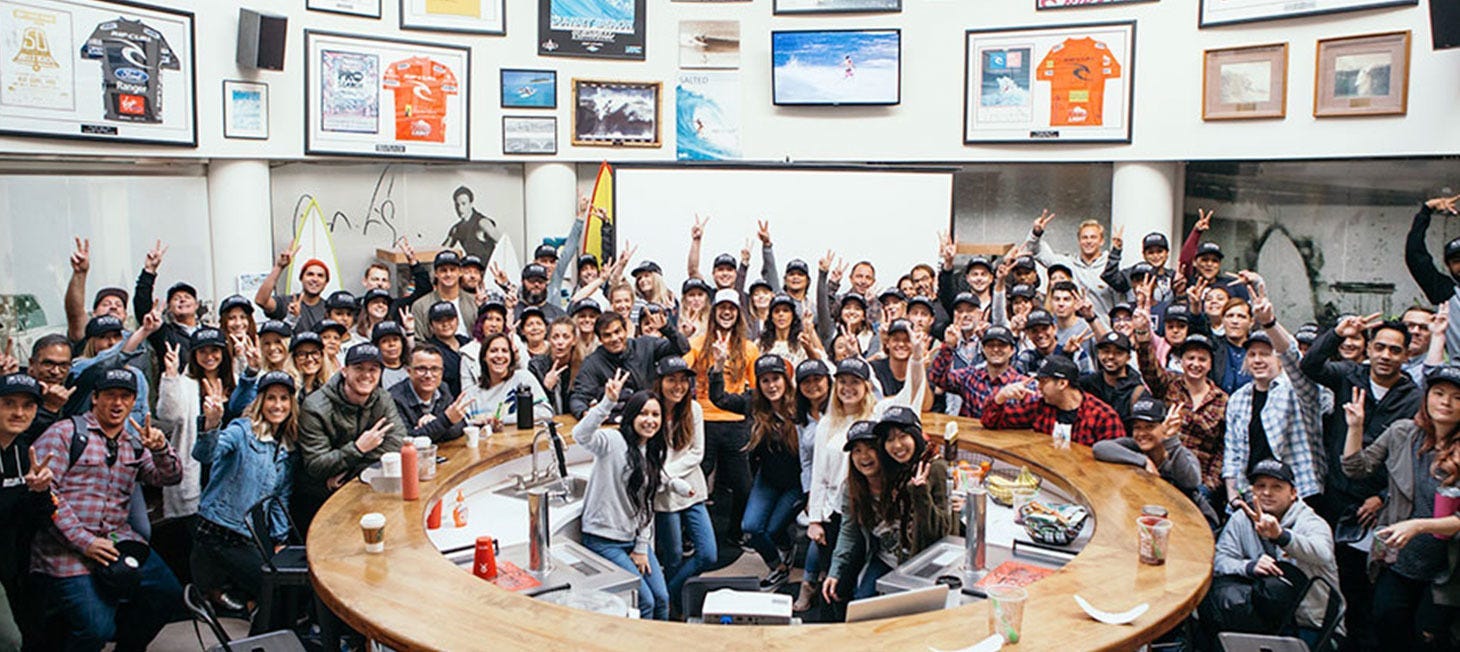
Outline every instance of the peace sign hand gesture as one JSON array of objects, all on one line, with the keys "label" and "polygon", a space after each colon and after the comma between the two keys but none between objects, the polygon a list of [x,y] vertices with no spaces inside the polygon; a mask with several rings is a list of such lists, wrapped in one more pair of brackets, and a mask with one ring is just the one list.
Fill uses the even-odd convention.
[{"label": "peace sign hand gesture", "polygon": [[1211,220],[1214,215],[1215,210],[1208,210],[1198,209],[1198,214],[1199,218],[1194,227],[1197,232],[1204,232],[1210,229],[1211,224]]},{"label": "peace sign hand gesture", "polygon": [[1123,240],[1124,224],[1116,227],[1112,240],[1112,247],[1116,249],[1123,249]]},{"label": "peace sign hand gesture", "polygon": [[717,333],[715,340],[712,344],[713,367],[717,370],[721,370],[728,359],[730,354],[729,347],[730,334],[726,332]]},{"label": "peace sign hand gesture", "polygon": [[154,299],[152,309],[147,313],[143,315],[142,322],[139,328],[145,336],[149,336],[159,330],[163,323],[161,304],[159,299]]},{"label": "peace sign hand gesture", "polygon": [[924,487],[927,485],[930,468],[930,463],[927,461],[920,461],[916,468],[916,472],[909,481],[910,486]]},{"label": "peace sign hand gesture", "polygon": [[204,430],[209,431],[217,429],[220,425],[225,411],[224,401],[211,395],[206,395],[203,399]]},{"label": "peace sign hand gesture", "polygon": [[84,274],[88,273],[90,264],[89,255],[90,246],[89,239],[83,239],[76,236],[75,241],[76,248],[71,256],[70,263],[74,274]]},{"label": "peace sign hand gesture", "polygon": [[617,402],[629,377],[628,372],[622,369],[617,369],[612,377],[606,380],[604,386],[604,393],[603,400],[613,404]]},{"label": "peace sign hand gesture", "polygon": [[[279,254],[275,262],[275,268],[282,270],[287,269],[292,263],[294,257],[302,246],[302,244],[296,240],[291,242],[290,247]],[[150,261],[151,254],[148,254]]]},{"label": "peace sign hand gesture", "polygon": [[1335,332],[1338,336],[1346,338],[1360,335],[1362,332],[1382,323],[1382,313],[1375,312],[1363,317],[1353,316],[1346,317],[1340,321],[1335,328]]},{"label": "peace sign hand gesture", "polygon": [[31,464],[30,469],[24,476],[24,481],[31,492],[43,493],[48,491],[54,478],[53,472],[48,467],[52,456],[49,452],[43,460],[38,460],[36,450],[33,446],[29,451]]},{"label": "peace sign hand gesture", "polygon": [[159,238],[151,250],[147,252],[144,263],[144,267],[147,272],[155,275],[159,266],[162,262],[163,258],[169,247],[165,246]]},{"label": "peace sign hand gesture", "polygon": [[550,370],[544,375],[543,382],[544,390],[552,391],[558,386],[561,375],[567,368],[564,364],[554,361]]},{"label": "peace sign hand gesture", "polygon": [[771,237],[768,224],[768,220],[757,220],[757,236],[761,242],[763,247],[768,248],[772,246]]},{"label": "peace sign hand gesture", "polygon": [[828,276],[828,283],[833,286],[839,285],[848,268],[848,263],[843,260],[838,259],[837,263]]},{"label": "peace sign hand gesture", "polygon": [[169,342],[165,342],[164,366],[163,377],[177,377],[179,374],[180,362],[180,345],[175,345]]},{"label": "peace sign hand gesture", "polygon": [[1064,352],[1068,355],[1074,355],[1084,343],[1094,337],[1093,330],[1088,329],[1077,336],[1069,338],[1063,348]]},{"label": "peace sign hand gesture", "polygon": [[153,452],[160,452],[167,449],[168,443],[163,431],[153,426],[150,414],[145,417],[144,425],[138,425],[134,418],[129,417],[128,421],[138,433],[144,447]]},{"label": "peace sign hand gesture", "polygon": [[390,430],[391,426],[387,418],[382,417],[370,428],[361,433],[355,441],[355,444],[362,453],[368,453],[379,447],[383,443],[385,434]]},{"label": "peace sign hand gesture", "polygon": [[399,322],[405,334],[410,335],[414,334],[415,328],[415,320],[412,312],[403,306],[398,310]]},{"label": "peace sign hand gesture", "polygon": [[1033,221],[1032,231],[1037,235],[1042,235],[1047,228],[1049,223],[1055,218],[1056,214],[1048,211],[1047,209],[1042,209],[1041,215]]},{"label": "peace sign hand gesture", "polygon": [[943,270],[952,270],[957,248],[951,233],[938,232],[939,253],[942,264]]},{"label": "peace sign hand gesture", "polygon": [[1356,387],[1352,389],[1351,401],[1343,405],[1345,421],[1350,428],[1362,428],[1365,418],[1365,411],[1366,391],[1360,388]]},{"label": "peace sign hand gesture", "polygon": [[1441,213],[1448,213],[1452,215],[1460,214],[1460,210],[1457,210],[1457,202],[1460,202],[1460,195],[1446,197],[1440,197],[1428,200],[1425,205],[1434,212]]},{"label": "peace sign hand gesture", "polygon": [[451,404],[446,408],[445,413],[447,420],[454,424],[459,423],[465,419],[468,412],[469,406],[473,403],[475,399],[465,392],[455,398]]},{"label": "peace sign hand gesture", "polygon": [[698,212],[694,216],[694,222],[691,228],[691,236],[692,240],[701,240],[704,232],[704,226],[709,222],[709,216],[705,216],[702,220]]},{"label": "peace sign hand gesture", "polygon": [[408,264],[414,264],[418,263],[417,254],[407,237],[402,236],[397,243],[397,250],[405,259]]}]

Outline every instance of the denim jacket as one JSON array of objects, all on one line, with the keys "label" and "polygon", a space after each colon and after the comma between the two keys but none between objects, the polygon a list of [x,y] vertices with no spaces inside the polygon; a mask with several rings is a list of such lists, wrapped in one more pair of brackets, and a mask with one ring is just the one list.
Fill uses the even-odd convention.
[{"label": "denim jacket", "polygon": [[271,538],[277,543],[285,541],[290,530],[286,512],[291,491],[295,456],[277,442],[264,442],[254,435],[252,423],[246,418],[237,418],[223,428],[200,432],[192,449],[192,457],[199,462],[212,465],[208,484],[203,490],[199,505],[199,515],[206,519],[246,537],[250,536],[246,523],[249,508],[270,495],[278,497],[270,513]]}]

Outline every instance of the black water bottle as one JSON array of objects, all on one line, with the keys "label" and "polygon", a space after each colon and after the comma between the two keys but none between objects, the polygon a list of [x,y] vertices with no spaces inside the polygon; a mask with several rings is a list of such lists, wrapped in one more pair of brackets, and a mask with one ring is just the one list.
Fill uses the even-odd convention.
[{"label": "black water bottle", "polygon": [[515,391],[515,398],[517,410],[517,428],[520,430],[531,430],[533,427],[533,395],[527,384],[519,384]]}]

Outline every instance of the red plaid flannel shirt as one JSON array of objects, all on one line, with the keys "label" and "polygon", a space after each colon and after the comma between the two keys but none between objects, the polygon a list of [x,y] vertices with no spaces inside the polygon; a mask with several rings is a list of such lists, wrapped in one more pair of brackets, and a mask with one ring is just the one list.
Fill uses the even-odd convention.
[{"label": "red plaid flannel shirt", "polygon": [[[1052,434],[1056,420],[1056,408],[1042,400],[1042,396],[1036,392],[1023,401],[1013,401],[1007,404],[998,403],[995,396],[990,396],[985,405],[981,422],[984,427],[991,429],[1014,429],[1027,428],[1045,434]],[[1077,411],[1076,420],[1072,427],[1071,440],[1089,446],[1096,442],[1126,436],[1126,431],[1115,410],[1107,404],[1089,393],[1084,393],[1084,398]]]}]

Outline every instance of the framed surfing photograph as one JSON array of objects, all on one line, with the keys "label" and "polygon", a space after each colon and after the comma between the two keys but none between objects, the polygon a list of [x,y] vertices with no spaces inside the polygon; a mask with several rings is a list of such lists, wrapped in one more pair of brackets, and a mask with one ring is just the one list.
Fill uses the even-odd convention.
[{"label": "framed surfing photograph", "polygon": [[503,154],[542,155],[551,155],[557,152],[557,119],[553,116],[503,116]]},{"label": "framed surfing photograph", "polygon": [[223,80],[224,138],[266,140],[269,136],[268,87],[267,83],[235,80]]},{"label": "framed surfing photograph", "polygon": [[0,0],[0,42],[7,45],[0,62],[0,134],[192,147],[197,147],[197,108],[194,17],[190,12],[126,3],[91,0]]},{"label": "framed surfing photograph", "polygon": [[739,68],[740,54],[740,22],[736,20],[694,20],[679,22],[679,66],[684,69],[734,69]]},{"label": "framed surfing photograph", "polygon": [[966,31],[965,39],[964,143],[1131,142],[1135,35],[1135,21]]},{"label": "framed surfing photograph", "polygon": [[512,69],[502,68],[500,74],[501,108],[552,109],[557,107],[556,90],[556,70]]},{"label": "framed surfing photograph", "polygon": [[1206,50],[1204,56],[1202,119],[1208,121],[1271,118],[1284,118],[1286,110],[1286,88],[1288,60],[1288,43]]},{"label": "framed surfing photograph", "polygon": [[742,93],[740,75],[733,71],[713,71],[689,70],[679,72],[676,87],[676,160],[733,160],[742,158],[741,135],[741,99]]},{"label": "framed surfing photograph", "polygon": [[773,14],[841,13],[881,13],[902,12],[902,0],[773,0]]},{"label": "framed surfing photograph", "polygon": [[1039,10],[1096,7],[1124,4],[1129,4],[1155,2],[1159,0],[1035,0],[1035,8]]},{"label": "framed surfing photograph", "polygon": [[1402,31],[1322,40],[1318,41],[1315,86],[1314,117],[1341,117],[1387,115],[1405,115],[1407,111],[1411,31]]},{"label": "framed surfing photograph", "polygon": [[895,105],[900,103],[901,33],[900,29],[866,29],[862,30],[813,30],[773,31],[771,36],[772,64],[772,97],[774,105]]},{"label": "framed surfing photograph", "polygon": [[538,0],[538,54],[544,56],[561,56],[641,60],[645,60],[645,22],[646,0]]},{"label": "framed surfing photograph", "polygon": [[305,30],[305,154],[467,160],[469,153],[470,50],[466,47],[397,40],[366,38],[336,33]]},{"label": "framed surfing photograph", "polygon": [[572,144],[576,146],[645,147],[661,147],[661,129],[662,83],[658,82],[610,81],[580,79],[574,78],[572,82],[574,111]]},{"label": "framed surfing photograph", "polygon": [[1199,24],[1201,28],[1250,22],[1287,19],[1297,17],[1419,4],[1419,0],[1305,0],[1298,2],[1290,2],[1267,0],[1200,0],[1199,15]]},{"label": "framed surfing photograph", "polygon": [[373,18],[381,18],[381,0],[306,0],[306,10]]},{"label": "framed surfing photograph", "polygon": [[505,0],[400,0],[400,25],[402,29],[494,35],[505,35]]}]

